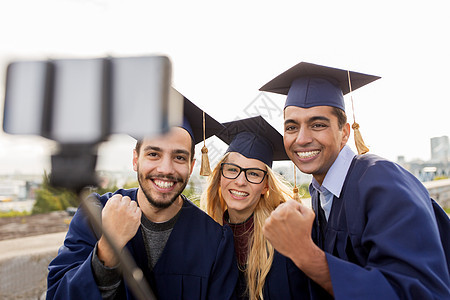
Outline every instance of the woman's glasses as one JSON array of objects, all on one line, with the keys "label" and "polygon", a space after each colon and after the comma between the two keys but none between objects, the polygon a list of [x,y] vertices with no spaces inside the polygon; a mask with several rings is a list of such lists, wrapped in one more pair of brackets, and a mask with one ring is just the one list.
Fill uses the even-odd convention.
[{"label": "woman's glasses", "polygon": [[258,168],[241,168],[240,166],[230,163],[222,163],[221,166],[221,175],[228,179],[235,179],[242,173],[240,172],[244,172],[246,180],[251,183],[256,184],[257,184],[261,183],[264,179],[267,173],[267,171],[262,170]]}]

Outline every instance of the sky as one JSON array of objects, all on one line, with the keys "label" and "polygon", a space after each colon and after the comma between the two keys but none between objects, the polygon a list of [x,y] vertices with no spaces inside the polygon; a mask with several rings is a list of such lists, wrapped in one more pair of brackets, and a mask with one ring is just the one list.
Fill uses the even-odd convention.
[{"label": "sky", "polygon": [[[258,92],[260,87],[277,75],[302,61],[381,76],[382,78],[352,93],[356,119],[363,137],[371,152],[395,161],[400,154],[408,160],[430,160],[430,137],[450,136],[450,97],[447,89],[450,81],[450,54],[448,4],[444,1],[258,1],[222,1],[64,0],[24,0],[2,1],[0,7],[0,82],[4,83],[7,64],[13,60],[59,58],[87,58],[107,56],[167,55],[171,59],[173,69],[172,80],[175,88],[219,121],[224,122],[260,114],[281,132],[284,96]],[[54,142],[39,137],[13,136],[0,131],[0,174],[17,173],[40,173],[49,167],[49,155],[57,149]],[[126,136],[111,136],[110,140],[99,147],[98,169],[130,171],[134,140]],[[210,152],[223,153],[225,146],[212,138]],[[353,122],[350,98],[345,96],[349,122]],[[3,101],[0,101],[0,120],[3,115]],[[2,83],[0,90],[3,99],[4,87]],[[352,138],[348,144],[355,150]]]}]

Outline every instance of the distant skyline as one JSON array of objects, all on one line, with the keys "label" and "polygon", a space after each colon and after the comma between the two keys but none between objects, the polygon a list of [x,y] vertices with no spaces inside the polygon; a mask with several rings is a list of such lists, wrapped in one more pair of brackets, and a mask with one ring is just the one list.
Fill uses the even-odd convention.
[{"label": "distant skyline", "polygon": [[[9,61],[16,59],[37,59],[71,57],[128,56],[155,54],[169,55],[173,65],[173,85],[197,105],[221,122],[242,118],[260,113],[278,130],[282,130],[282,109],[285,97],[269,93],[261,94],[258,89],[275,76],[302,61],[381,76],[382,78],[354,92],[355,115],[364,139],[371,152],[395,161],[400,154],[408,161],[418,158],[426,161],[430,159],[430,138],[450,135],[450,97],[448,91],[450,79],[450,44],[447,40],[449,24],[447,1],[378,1],[369,3],[360,1],[244,1],[231,0],[224,3],[214,3],[210,1],[176,1],[164,2],[136,0],[123,1],[115,0],[15,0],[0,3],[1,48],[0,53],[0,82],[4,82],[5,69]],[[34,137],[12,137],[0,131],[0,173],[17,172],[40,172],[49,165],[49,154],[56,149],[53,142]],[[135,144],[130,137],[116,137],[100,147],[98,169],[131,170],[132,148]],[[349,123],[353,122],[350,98],[345,97]],[[3,101],[0,101],[0,115],[3,116]],[[0,93],[4,96],[4,87],[2,83]],[[348,144],[355,150],[352,139]]]}]

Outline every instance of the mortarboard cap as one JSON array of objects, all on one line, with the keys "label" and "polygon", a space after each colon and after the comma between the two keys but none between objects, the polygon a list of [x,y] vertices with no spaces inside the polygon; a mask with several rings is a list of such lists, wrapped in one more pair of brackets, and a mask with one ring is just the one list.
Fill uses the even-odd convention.
[{"label": "mortarboard cap", "polygon": [[225,131],[225,127],[219,122],[207,114],[175,89],[171,87],[170,94],[170,101],[168,109],[174,111],[175,115],[179,109],[181,114],[180,104],[183,104],[183,109],[182,124],[176,124],[170,120],[168,121],[174,126],[180,127],[186,130],[191,137],[194,145],[195,145],[203,141],[204,145],[202,149],[202,157],[200,175],[204,175],[206,176],[210,174],[209,160],[207,154],[208,150],[207,149],[205,140],[211,136],[216,135],[220,132]]},{"label": "mortarboard cap", "polygon": [[[185,129],[190,134],[194,144],[199,144],[202,140],[204,144],[201,150],[202,154],[200,175],[205,176],[209,176],[211,172],[208,155],[207,156],[208,150],[206,146],[206,139],[214,135],[218,135],[220,133],[225,131],[224,125],[217,121],[198,107],[183,95],[183,103],[184,107],[183,112],[183,123],[181,127]],[[178,92],[174,88],[174,91]]]},{"label": "mortarboard cap", "polygon": [[[381,77],[328,67],[305,62],[301,62],[279,75],[260,88],[260,91],[272,92],[287,95],[285,106],[295,106],[304,108],[308,108],[316,106],[331,106],[339,108],[345,111],[345,107],[343,95],[344,95],[378,79]],[[350,76],[351,82],[351,88],[349,84],[348,76]]]},{"label": "mortarboard cap", "polygon": [[[195,144],[197,144],[204,140],[225,130],[225,127],[219,122],[206,113],[204,114],[205,120],[205,128],[203,122],[203,113],[205,112],[198,107],[188,99],[184,96],[184,110],[183,123],[181,127],[185,129],[191,136]],[[205,129],[205,132],[202,131]]]},{"label": "mortarboard cap", "polygon": [[260,160],[270,167],[272,167],[273,161],[289,159],[285,151],[282,135],[274,128],[261,116],[249,118],[225,123],[224,124],[227,130],[223,133],[218,135],[219,138],[229,145],[229,146],[226,152],[237,152],[248,158]]},{"label": "mortarboard cap", "polygon": [[202,141],[216,134],[221,131],[225,130],[224,126],[209,115],[205,113],[204,115],[205,119],[205,133],[203,130],[203,115],[204,111],[199,108],[192,102],[183,95],[173,88],[171,88],[170,95],[172,99],[176,99],[176,101],[172,101],[174,106],[167,109],[175,111],[178,110],[180,105],[183,105],[182,124],[171,122],[173,126],[181,127],[187,131],[190,135],[195,145]]}]

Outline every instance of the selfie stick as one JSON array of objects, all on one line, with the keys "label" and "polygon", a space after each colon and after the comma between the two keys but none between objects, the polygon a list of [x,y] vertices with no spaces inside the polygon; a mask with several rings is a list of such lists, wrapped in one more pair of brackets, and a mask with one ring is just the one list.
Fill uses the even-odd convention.
[{"label": "selfie stick", "polygon": [[[129,288],[136,298],[141,300],[156,299],[142,272],[138,267],[127,249],[118,249],[111,238],[111,233],[101,228],[101,206],[96,198],[94,202],[92,197],[87,197],[83,191],[87,186],[98,186],[95,170],[98,145],[111,134],[117,133],[140,137],[159,134],[181,120],[182,105],[173,102],[169,96],[171,89],[171,62],[167,56],[144,56],[140,57],[49,60],[37,61],[18,61],[10,63],[7,68],[3,125],[4,132],[11,134],[36,135],[56,141],[60,147],[59,152],[51,157],[52,170],[50,177],[51,185],[68,189],[75,192],[79,198],[80,207],[87,215],[99,239],[102,234],[119,260],[119,267]],[[129,117],[123,118],[124,110]]]},{"label": "selfie stick", "polygon": [[119,269],[122,273],[127,285],[131,290],[134,296],[140,300],[157,299],[145,279],[143,272],[136,264],[126,247],[121,250],[114,243],[109,232],[102,227],[101,214],[101,205],[95,196],[89,196],[89,191],[84,187],[91,186],[89,187],[97,186],[97,181],[95,171],[96,160],[97,158],[95,145],[72,145],[62,145],[59,153],[52,156],[51,160],[52,164],[52,169],[50,179],[51,184],[56,187],[60,187],[68,189],[76,193],[82,210],[88,217],[98,238],[103,236],[113,251],[114,255],[119,259]]}]

